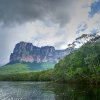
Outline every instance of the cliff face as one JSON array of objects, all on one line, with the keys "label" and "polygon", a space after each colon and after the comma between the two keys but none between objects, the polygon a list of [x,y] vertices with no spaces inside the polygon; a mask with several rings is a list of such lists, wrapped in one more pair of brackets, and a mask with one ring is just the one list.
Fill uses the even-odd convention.
[{"label": "cliff face", "polygon": [[47,61],[55,63],[60,59],[64,58],[65,56],[66,55],[67,55],[74,50],[70,48],[71,49],[61,50],[54,50],[56,49],[52,46],[37,47],[32,45],[34,44],[25,42],[21,42],[17,44],[16,45],[14,49],[12,54],[11,52],[10,59],[10,63],[23,62],[32,62],[30,63],[35,62],[39,63],[42,62],[47,62]]}]

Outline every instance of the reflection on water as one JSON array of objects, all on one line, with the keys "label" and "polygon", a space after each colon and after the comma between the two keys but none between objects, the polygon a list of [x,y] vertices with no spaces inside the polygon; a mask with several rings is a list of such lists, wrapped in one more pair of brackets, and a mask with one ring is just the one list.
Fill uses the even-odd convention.
[{"label": "reflection on water", "polygon": [[100,87],[96,88],[94,88],[87,86],[79,86],[75,85],[61,84],[46,83],[42,82],[0,82],[0,100],[100,100]]}]

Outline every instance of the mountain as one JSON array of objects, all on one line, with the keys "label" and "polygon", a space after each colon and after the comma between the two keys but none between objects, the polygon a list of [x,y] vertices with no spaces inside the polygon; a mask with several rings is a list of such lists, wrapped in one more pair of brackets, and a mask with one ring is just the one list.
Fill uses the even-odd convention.
[{"label": "mountain", "polygon": [[32,43],[22,42],[24,41],[21,42],[16,44],[14,49],[10,56],[9,63],[4,66],[0,67],[0,75],[7,75],[11,74],[24,73],[38,71],[46,70],[49,69],[54,68],[55,64],[61,59],[62,59],[67,55],[74,51],[74,48],[71,48],[71,47],[64,50],[57,50],[52,46],[47,46],[41,47],[33,46],[33,44]]},{"label": "mountain", "polygon": [[0,67],[0,73],[10,74],[11,73],[18,73],[22,72],[39,71],[48,69],[53,68],[54,68],[55,64],[59,62],[60,59],[64,59],[65,56],[70,54],[76,51],[77,50],[76,47],[78,45],[82,46],[83,45],[90,40],[94,39],[95,38],[96,40],[96,36],[98,39],[98,36],[94,35],[84,34],[83,35],[79,37],[74,41],[73,42],[72,44],[69,44],[68,48],[67,48],[63,50],[56,50],[53,46],[49,46],[39,47],[35,46],[31,43],[26,42],[22,41],[22,42],[16,44],[14,49],[10,56],[10,59],[8,64],[2,67]]},{"label": "mountain", "polygon": [[10,59],[10,63],[14,63],[25,62],[31,62],[29,63],[37,62],[35,63],[50,62],[55,63],[60,59],[62,59],[67,55],[74,50],[73,48],[69,48],[64,50],[54,50],[56,49],[52,46],[37,47],[32,45],[34,44],[25,42],[21,42],[17,44],[16,45],[14,49],[12,54],[11,52]]},{"label": "mountain", "polygon": [[[79,45],[79,40],[81,45],[81,41],[85,39],[86,37],[88,41],[86,41],[91,43],[88,45],[91,47],[90,45],[91,45],[98,41],[100,42],[99,36],[95,36],[95,37],[94,39],[94,35],[91,39],[89,35],[89,38],[88,35],[82,35],[82,36],[76,39],[67,49],[61,50],[57,50],[52,46],[47,46],[41,47],[33,46],[33,44],[32,43],[22,42],[16,44],[14,49],[10,56],[10,60],[8,64],[4,66],[0,67],[0,74],[8,74],[6,75],[10,74],[23,73],[35,71],[40,71],[49,69],[54,68],[55,64],[58,63],[58,66],[60,69],[61,67],[60,71],[62,70],[63,72],[63,66],[65,66],[66,68],[67,64],[71,65],[69,64],[73,65],[75,62],[71,62],[73,59],[73,61],[75,60],[78,65],[78,63],[79,63],[77,59],[83,58],[78,56],[80,56],[80,53],[76,55],[79,57],[74,56],[76,53],[73,52],[80,51],[80,49],[86,45],[86,43],[84,42],[82,47],[78,49],[74,48],[76,47],[72,45],[75,43],[77,43],[74,45]],[[73,55],[71,59],[68,58],[66,61],[65,57],[66,59],[66,56],[71,56],[69,55]],[[84,50],[81,52],[85,53],[87,49],[86,50],[81,49]],[[88,53],[90,53],[92,49],[90,48]],[[61,60],[62,58],[63,63],[61,63],[61,62],[60,58]],[[60,63],[57,62],[59,62],[59,59],[60,61]],[[87,48],[88,48],[88,46],[86,47]],[[65,60],[63,60],[64,58]],[[65,68],[64,69],[65,71]]]},{"label": "mountain", "polygon": [[[78,49],[72,53],[68,55],[63,59],[58,62],[53,69],[45,70],[46,71],[41,71],[37,72],[42,68],[47,68],[51,67],[50,62],[36,63],[37,62],[29,63],[25,62],[23,63],[19,63],[9,64],[4,66],[0,68],[0,80],[4,80],[9,81],[9,80],[14,81],[47,81],[62,82],[76,83],[85,84],[90,84],[90,86],[96,84],[94,85],[99,85],[100,83],[100,36],[99,36],[92,39],[90,40]],[[58,49],[57,53],[61,52]],[[46,66],[49,65],[50,65],[50,66]]]},{"label": "mountain", "polygon": [[76,40],[71,43],[73,44],[69,44],[67,49],[61,50],[56,50],[53,46],[49,46],[39,47],[35,46],[31,43],[23,42],[23,41],[19,43],[17,43],[13,51],[13,53],[11,53],[10,58],[10,63],[15,63],[24,62],[28,62],[32,63],[34,62],[39,63],[46,62],[50,62],[55,64],[56,63],[61,59],[62,59],[67,55],[68,55],[74,51],[75,50],[77,50],[74,48],[78,48],[80,47],[90,40],[95,38],[99,36],[96,34],[82,34],[81,36],[75,39]]}]

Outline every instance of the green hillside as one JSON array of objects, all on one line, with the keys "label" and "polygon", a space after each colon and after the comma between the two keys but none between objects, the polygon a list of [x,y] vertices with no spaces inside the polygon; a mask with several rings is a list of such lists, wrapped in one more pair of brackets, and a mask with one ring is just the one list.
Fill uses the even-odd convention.
[{"label": "green hillside", "polygon": [[71,81],[72,82],[76,82],[80,81],[80,82],[84,83],[85,81],[89,83],[95,83],[100,82],[100,37],[98,37],[94,39],[83,45],[83,46],[73,53],[67,56],[62,60],[60,60],[60,62],[55,65],[54,72],[55,73],[54,80],[57,81],[67,82]]},{"label": "green hillside", "polygon": [[2,75],[8,74],[12,74],[19,73],[24,72],[22,73],[31,71],[28,67],[28,65],[27,64],[23,64],[17,63],[18,64],[13,64],[2,66],[0,69],[0,74],[4,74]]},{"label": "green hillside", "polygon": [[0,74],[5,75],[10,74],[23,73],[31,72],[36,71],[40,71],[49,69],[54,67],[54,64],[53,64],[49,62],[46,62],[42,63],[22,63],[10,64],[0,67]]}]

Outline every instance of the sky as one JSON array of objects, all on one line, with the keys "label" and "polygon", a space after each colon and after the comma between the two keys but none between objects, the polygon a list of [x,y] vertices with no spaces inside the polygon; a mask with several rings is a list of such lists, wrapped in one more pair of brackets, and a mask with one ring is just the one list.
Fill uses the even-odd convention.
[{"label": "sky", "polygon": [[10,54],[12,53],[15,46],[15,44],[19,43],[21,41],[30,42],[34,44],[32,45],[39,46],[44,46],[48,45],[53,46],[57,49],[66,49],[68,44],[72,42],[77,37],[83,34],[93,34],[97,32],[100,32],[100,0],[0,0],[0,65],[5,64],[10,61],[9,60]]}]

